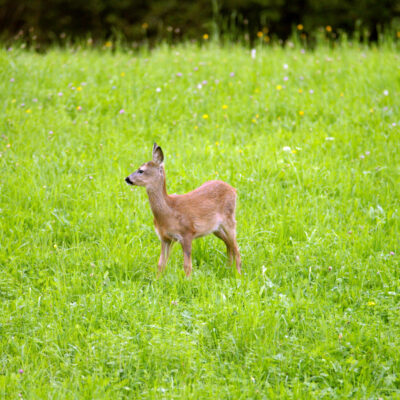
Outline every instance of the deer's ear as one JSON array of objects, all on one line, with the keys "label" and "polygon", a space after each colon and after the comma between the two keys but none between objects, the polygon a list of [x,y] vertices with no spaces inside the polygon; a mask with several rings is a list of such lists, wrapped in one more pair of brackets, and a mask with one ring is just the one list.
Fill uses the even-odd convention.
[{"label": "deer's ear", "polygon": [[155,143],[154,142],[153,149],[153,154],[152,152],[153,158],[153,162],[159,165],[160,165],[163,163],[164,159],[164,156],[161,147],[160,147]]}]

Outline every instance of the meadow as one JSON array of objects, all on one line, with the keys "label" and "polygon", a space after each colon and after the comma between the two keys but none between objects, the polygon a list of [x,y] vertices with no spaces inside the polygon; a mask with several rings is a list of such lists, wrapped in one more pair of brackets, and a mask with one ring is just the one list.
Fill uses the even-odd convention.
[{"label": "meadow", "polygon": [[[129,51],[109,43],[103,48],[51,48],[44,55],[17,47],[0,51],[0,398],[9,399],[163,399],[329,399],[338,398],[381,399],[400,398],[400,272],[399,268],[400,198],[400,54],[394,41],[369,47],[345,42],[333,47],[321,44],[314,50],[303,50],[300,45],[257,47],[255,52],[240,45],[186,44]],[[156,279],[160,244],[153,227],[153,219],[144,188],[127,186],[123,179],[150,158],[155,140],[164,150],[168,193],[184,193],[211,179],[222,179],[238,190],[237,232],[242,258],[242,276],[226,264],[225,245],[212,235],[193,243],[193,272],[191,280],[185,278],[181,246],[175,244],[164,275]]]}]

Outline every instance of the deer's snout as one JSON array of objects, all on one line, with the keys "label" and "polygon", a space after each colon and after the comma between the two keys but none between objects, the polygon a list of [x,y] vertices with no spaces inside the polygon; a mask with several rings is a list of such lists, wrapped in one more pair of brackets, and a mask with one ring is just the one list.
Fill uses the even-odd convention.
[{"label": "deer's snout", "polygon": [[125,180],[127,184],[132,185],[133,185],[133,183],[128,176],[127,178],[126,176]]}]

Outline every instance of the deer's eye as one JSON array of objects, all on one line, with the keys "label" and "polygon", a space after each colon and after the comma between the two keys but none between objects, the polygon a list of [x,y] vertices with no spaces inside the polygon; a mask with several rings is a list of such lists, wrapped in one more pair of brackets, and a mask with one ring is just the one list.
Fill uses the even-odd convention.
[{"label": "deer's eye", "polygon": [[141,174],[145,171],[140,169],[139,169],[138,172],[140,174]]}]

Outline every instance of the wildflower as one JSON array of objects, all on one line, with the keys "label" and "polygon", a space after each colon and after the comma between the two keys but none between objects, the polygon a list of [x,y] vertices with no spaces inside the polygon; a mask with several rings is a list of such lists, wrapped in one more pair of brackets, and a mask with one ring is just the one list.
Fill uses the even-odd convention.
[{"label": "wildflower", "polygon": [[144,30],[148,29],[149,26],[148,23],[144,22],[142,25],[142,27]]},{"label": "wildflower", "polygon": [[121,72],[120,76],[123,77],[125,76],[125,72]]},{"label": "wildflower", "polygon": [[298,153],[297,152],[297,150],[293,149],[291,152],[294,154]]},{"label": "wildflower", "polygon": [[112,89],[115,90],[116,88],[115,84],[114,86],[113,84]]},{"label": "wildflower", "polygon": [[202,84],[201,83],[197,85],[197,88],[200,89],[202,88]]},{"label": "wildflower", "polygon": [[328,269],[330,271],[332,271],[332,266],[329,266]]},{"label": "wildflower", "polygon": [[288,64],[284,64],[283,67],[286,71],[288,68]]},{"label": "wildflower", "polygon": [[284,81],[288,81],[289,78],[286,76],[282,79],[284,79]]},{"label": "wildflower", "polygon": [[282,86],[281,85],[277,85],[276,88],[276,90],[280,91],[282,88]]},{"label": "wildflower", "polygon": [[206,85],[208,83],[207,80],[203,80],[202,83],[202,85]]},{"label": "wildflower", "polygon": [[207,114],[203,114],[202,118],[204,119],[208,119],[209,116]]},{"label": "wildflower", "polygon": [[304,28],[302,24],[298,24],[297,27],[297,29],[300,31],[304,29],[302,28]]},{"label": "wildflower", "polygon": [[204,34],[203,37],[204,40],[208,40],[209,39],[209,35],[208,34]]},{"label": "wildflower", "polygon": [[82,107],[81,106],[78,106],[77,105],[76,110],[81,111],[82,109]]},{"label": "wildflower", "polygon": [[301,89],[299,89],[298,92],[299,93],[301,94],[302,92],[303,94],[303,90]]},{"label": "wildflower", "polygon": [[159,87],[157,87],[156,90],[156,92],[161,92],[161,88]]},{"label": "wildflower", "polygon": [[327,27],[326,25],[326,31],[328,32],[332,32],[332,28],[329,24]]},{"label": "wildflower", "polygon": [[386,96],[390,95],[389,94],[389,91],[388,90],[384,90],[383,94]]},{"label": "wildflower", "polygon": [[251,58],[254,59],[256,58],[256,49],[253,48],[251,51]]},{"label": "wildflower", "polygon": [[12,78],[11,77],[10,82],[14,82],[14,78]]},{"label": "wildflower", "polygon": [[58,94],[59,97],[63,96],[63,94],[64,93],[60,92]]},{"label": "wildflower", "polygon": [[400,38],[400,31],[397,31],[397,38]]},{"label": "wildflower", "polygon": [[285,152],[291,152],[291,148],[289,146],[285,146],[281,149]]},{"label": "wildflower", "polygon": [[105,44],[105,47],[109,48],[112,47],[112,42],[111,41],[107,41]]},{"label": "wildflower", "polygon": [[360,159],[364,159],[365,157],[362,153],[360,156]]},{"label": "wildflower", "polygon": [[122,108],[119,112],[119,114],[124,114],[125,112],[124,108],[123,110]]},{"label": "wildflower", "polygon": [[299,111],[299,115],[301,116],[304,116],[304,111]]},{"label": "wildflower", "polygon": [[243,153],[243,150],[241,149],[239,149],[239,153],[243,154],[241,153]]},{"label": "wildflower", "polygon": [[257,36],[258,38],[262,38],[263,36],[263,32],[259,31],[258,33],[257,31]]},{"label": "wildflower", "polygon": [[344,93],[342,91],[340,94],[340,97],[343,97],[344,95]]},{"label": "wildflower", "polygon": [[214,143],[216,144],[214,145],[219,146],[220,143],[218,141]]},{"label": "wildflower", "polygon": [[369,113],[371,113],[375,112],[374,111],[373,107],[372,109],[371,107],[369,111],[371,112]]},{"label": "wildflower", "polygon": [[25,372],[24,371],[23,369],[19,369],[18,373],[19,371],[19,375],[20,373],[21,375]]},{"label": "wildflower", "polygon": [[15,103],[16,101],[16,99],[12,99],[11,103]]},{"label": "wildflower", "polygon": [[391,250],[390,255],[394,256],[396,254],[392,251]]},{"label": "wildflower", "polygon": [[256,123],[256,119],[253,118],[252,121],[252,123]]},{"label": "wildflower", "polygon": [[224,105],[223,104],[222,109],[226,110],[224,109],[228,109],[228,105]]},{"label": "wildflower", "polygon": [[309,91],[310,94],[313,94],[314,92],[313,88],[312,90],[311,88]]},{"label": "wildflower", "polygon": [[82,87],[80,85],[77,89],[77,91],[81,91],[82,89]]},{"label": "wildflower", "polygon": [[334,141],[335,140],[334,137],[326,137],[326,139],[324,140],[329,141]]},{"label": "wildflower", "polygon": [[264,41],[268,43],[270,40],[270,38],[267,34],[264,38]]},{"label": "wildflower", "polygon": [[338,338],[340,341],[343,337],[342,333],[339,333]]},{"label": "wildflower", "polygon": [[374,306],[377,304],[373,301],[370,301],[366,304],[369,306]]},{"label": "wildflower", "polygon": [[27,113],[31,113],[31,109],[27,109],[26,112]]},{"label": "wildflower", "polygon": [[54,247],[56,250],[57,248],[57,244],[54,244],[53,248]]},{"label": "wildflower", "polygon": [[53,133],[52,129],[51,131],[50,129],[49,134],[52,135]]},{"label": "wildflower", "polygon": [[230,74],[230,77],[234,77],[235,75],[234,71],[233,73],[232,71]]},{"label": "wildflower", "polygon": [[370,151],[366,151],[365,154],[367,156],[371,155],[370,154]]},{"label": "wildflower", "polygon": [[178,77],[182,77],[183,74],[180,72],[179,72],[175,75]]},{"label": "wildflower", "polygon": [[8,148],[12,147],[11,146],[11,144],[9,143],[5,146]]},{"label": "wildflower", "polygon": [[193,128],[196,130],[198,130],[198,126],[197,125]]}]

